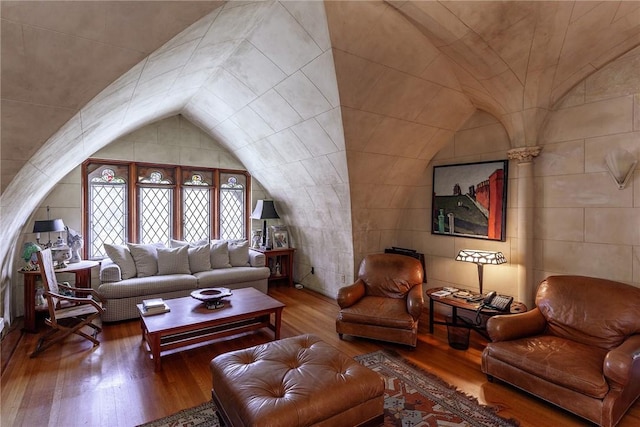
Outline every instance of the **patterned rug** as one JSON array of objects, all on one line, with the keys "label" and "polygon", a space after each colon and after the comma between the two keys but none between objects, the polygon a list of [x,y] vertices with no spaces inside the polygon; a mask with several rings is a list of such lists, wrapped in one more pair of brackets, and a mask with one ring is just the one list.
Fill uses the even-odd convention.
[{"label": "patterned rug", "polygon": [[[382,375],[386,383],[384,410],[385,414],[384,427],[419,427],[424,426],[469,427],[512,427],[520,425],[517,421],[504,419],[496,414],[494,409],[478,404],[476,399],[460,392],[437,377],[414,366],[400,356],[383,350],[355,357],[357,361]],[[167,417],[145,424],[139,427],[221,427],[216,412],[216,405],[212,402],[207,402],[194,408],[186,409]]]}]

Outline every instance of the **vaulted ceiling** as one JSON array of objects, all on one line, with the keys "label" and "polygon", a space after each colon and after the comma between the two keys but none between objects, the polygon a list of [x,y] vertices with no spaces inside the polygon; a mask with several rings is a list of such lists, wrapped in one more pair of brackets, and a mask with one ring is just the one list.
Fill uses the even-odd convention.
[{"label": "vaulted ceiling", "polygon": [[[320,257],[328,247],[341,248],[343,256],[359,252],[352,230],[388,230],[398,225],[399,212],[430,160],[477,108],[487,111],[502,122],[514,146],[535,145],[547,112],[568,90],[596,71],[640,44],[640,1],[605,2],[447,1],[333,1],[270,2],[157,1],[129,2],[2,1],[2,79],[1,206],[4,230],[20,230],[36,205],[60,178],[109,142],[152,121],[181,113],[234,153],[269,192],[282,200],[290,223],[321,230],[341,224],[337,239],[320,232],[311,237]],[[25,203],[24,193],[34,196]]]}]

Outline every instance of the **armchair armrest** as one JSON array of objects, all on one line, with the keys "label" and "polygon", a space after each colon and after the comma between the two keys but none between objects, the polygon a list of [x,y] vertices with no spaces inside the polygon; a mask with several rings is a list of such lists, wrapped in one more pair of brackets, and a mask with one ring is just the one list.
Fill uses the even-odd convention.
[{"label": "armchair armrest", "polygon": [[345,287],[339,288],[337,296],[337,301],[340,308],[346,308],[354,304],[359,300],[365,295],[365,285],[363,279],[359,279],[353,284]]},{"label": "armchair armrest", "polygon": [[625,387],[629,382],[640,380],[640,335],[632,335],[625,340],[621,345],[613,349],[606,355],[603,366],[603,373],[610,384],[614,384],[621,388]]},{"label": "armchair armrest", "polygon": [[[59,288],[69,291],[73,292],[77,296],[78,294],[91,295],[92,298],[102,302],[104,302],[103,297],[95,290],[91,288],[83,288],[73,287],[67,284],[69,282],[65,282],[61,283],[58,283]],[[64,295],[67,300],[71,295]],[[54,296],[58,297],[56,293]]]},{"label": "armchair armrest", "polygon": [[100,304],[91,297],[74,297],[61,294],[50,291],[45,291],[44,294],[55,298],[59,301],[65,301],[69,302],[73,304],[89,304],[94,306],[98,311],[102,313],[105,311],[101,304]]},{"label": "armchair armrest", "polygon": [[420,317],[424,303],[424,298],[422,290],[422,283],[420,283],[411,288],[407,294],[407,311],[414,319],[418,319]]},{"label": "armchair armrest", "polygon": [[539,334],[545,330],[546,326],[546,320],[537,307],[530,311],[522,313],[499,315],[489,318],[487,322],[487,331],[490,337],[493,342],[506,341]]}]

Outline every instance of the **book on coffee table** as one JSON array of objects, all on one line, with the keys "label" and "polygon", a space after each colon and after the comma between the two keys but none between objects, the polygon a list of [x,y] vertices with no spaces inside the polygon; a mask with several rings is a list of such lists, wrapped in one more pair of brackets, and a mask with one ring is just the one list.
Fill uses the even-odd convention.
[{"label": "book on coffee table", "polygon": [[142,304],[145,309],[163,307],[165,304],[162,298],[154,298],[150,299],[147,299],[143,300]]},{"label": "book on coffee table", "polygon": [[170,307],[164,302],[160,305],[156,304],[146,307],[143,301],[143,305],[139,305],[140,312],[142,316],[148,316],[160,314],[165,313],[170,311]]}]

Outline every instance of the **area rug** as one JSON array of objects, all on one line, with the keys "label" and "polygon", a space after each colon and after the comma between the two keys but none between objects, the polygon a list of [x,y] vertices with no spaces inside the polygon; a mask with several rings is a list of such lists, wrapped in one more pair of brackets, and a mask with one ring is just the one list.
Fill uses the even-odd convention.
[{"label": "area rug", "polygon": [[[385,378],[384,427],[419,427],[424,426],[469,427],[512,427],[520,425],[517,421],[498,416],[493,408],[481,405],[475,399],[460,392],[439,378],[414,366],[397,354],[382,350],[355,357],[358,362],[377,372]],[[215,404],[210,401],[193,408],[183,410],[170,416],[145,424],[139,427],[221,427],[217,417]]]}]

